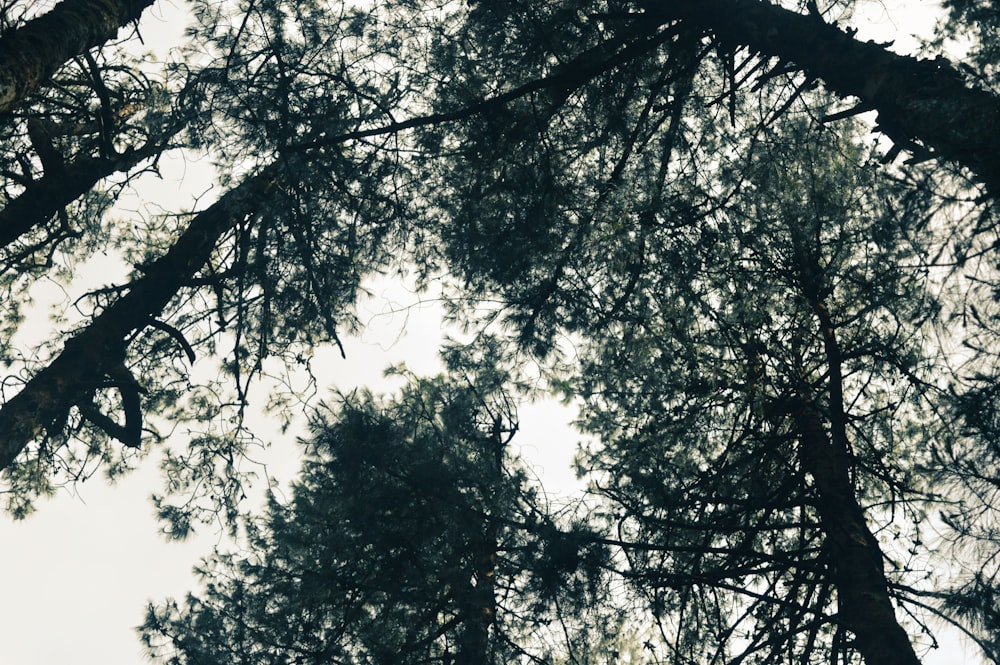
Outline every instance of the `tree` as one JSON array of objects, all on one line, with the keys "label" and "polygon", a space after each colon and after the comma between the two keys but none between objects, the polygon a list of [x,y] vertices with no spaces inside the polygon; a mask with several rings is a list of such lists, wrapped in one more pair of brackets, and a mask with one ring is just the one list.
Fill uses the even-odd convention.
[{"label": "tree", "polygon": [[[709,635],[720,636],[716,658],[725,659],[732,648],[776,662],[858,651],[868,663],[918,662],[909,638],[895,615],[894,599],[921,621],[926,590],[912,575],[887,579],[877,533],[883,518],[877,503],[889,492],[891,511],[907,505],[915,554],[932,523],[923,517],[937,488],[930,459],[920,480],[902,460],[921,448],[947,450],[964,425],[950,415],[943,383],[956,379],[922,326],[947,320],[922,271],[935,265],[940,279],[951,260],[962,266],[977,233],[952,238],[945,246],[925,222],[942,202],[915,168],[907,197],[865,182],[852,185],[862,139],[847,134],[843,144],[792,131],[780,122],[797,99],[806,115],[821,119],[830,101],[799,88],[768,91],[753,102],[765,111],[755,118],[730,84],[727,64],[713,72],[678,34],[671,54],[694,54],[644,68],[640,63],[588,81],[553,110],[546,95],[508,109],[508,116],[476,118],[457,130],[447,144],[460,147],[464,169],[445,170],[436,184],[451,261],[484,297],[499,291],[523,338],[546,352],[556,331],[570,330],[590,340],[597,360],[584,366],[569,395],[594,394],[592,428],[601,436],[595,466],[612,500],[623,504],[608,520],[628,534],[619,544],[637,560],[635,576],[676,636],[675,655],[695,660]],[[494,5],[483,11],[468,41],[482,45],[494,72],[505,62],[521,71],[532,66],[495,26],[512,19]],[[558,32],[580,29],[563,15],[539,12],[528,31],[552,29],[551,44],[577,43]],[[721,113],[698,112],[701,99],[727,99],[731,131]],[[761,388],[768,366],[783,376],[775,387]],[[757,480],[776,494],[750,498]],[[716,216],[732,214],[735,225],[718,228]],[[873,200],[857,194],[860,186],[872,190]],[[786,179],[760,163],[790,172]],[[472,67],[453,78],[477,76]],[[676,473],[676,496],[667,486]],[[538,62],[559,59],[543,52]]]},{"label": "tree", "polygon": [[[722,205],[701,211],[698,225],[679,237],[663,226],[649,229],[645,251],[671,259],[641,272],[628,302],[610,325],[621,345],[593,345],[573,392],[590,396],[585,422],[602,443],[590,453],[588,465],[597,471],[630,564],[623,573],[646,595],[660,620],[677,631],[671,650],[691,660],[711,643],[705,662],[751,660],[755,662],[851,662],[859,652],[867,663],[919,663],[893,605],[919,618],[923,599],[907,590],[922,588],[924,572],[902,556],[934,558],[920,546],[933,490],[918,472],[942,431],[929,425],[944,400],[930,379],[943,369],[923,327],[935,308],[925,267],[930,237],[914,242],[911,218],[924,215],[925,200],[877,177],[875,161],[856,138],[780,122],[762,135],[732,176],[748,182]],[[890,528],[898,531],[891,541],[882,535]],[[896,564],[884,571],[884,556]]]},{"label": "tree", "polygon": [[[209,207],[194,215],[167,216],[124,231],[114,238],[119,250],[136,268],[132,280],[84,295],[91,308],[90,323],[75,330],[62,349],[52,349],[50,362],[25,368],[21,389],[6,403],[0,426],[6,434],[3,457],[13,510],[24,512],[33,493],[48,491],[53,471],[65,470],[70,478],[79,477],[94,457],[121,466],[144,436],[156,435],[148,412],[175,408],[175,417],[209,421],[229,403],[236,404],[237,418],[246,405],[247,382],[260,374],[265,359],[275,355],[290,357],[290,364],[302,363],[314,343],[337,339],[337,319],[353,296],[359,276],[357,257],[370,254],[371,263],[380,264],[387,251],[379,239],[402,218],[388,210],[399,205],[371,188],[371,182],[388,188],[394,168],[392,162],[373,163],[372,150],[344,153],[334,150],[301,158],[286,156],[256,168],[240,163],[252,172]],[[168,148],[170,135],[185,128],[184,145],[210,139],[215,112],[254,113],[240,96],[249,91],[259,95],[250,102],[265,101],[283,76],[280,69],[258,70],[256,58],[275,64],[270,50],[260,56],[252,29],[244,32],[253,52],[248,68],[256,78],[237,87],[237,51],[229,50],[227,69],[182,70],[170,131],[154,137],[159,149]],[[185,389],[188,369],[174,359],[194,360],[196,349],[211,348],[231,329],[235,332],[231,360],[224,368],[230,386],[205,391],[227,394],[208,404]],[[351,106],[350,97],[373,109],[379,92],[358,81],[340,97],[317,93],[317,81],[338,76],[341,66],[334,58],[300,74],[297,88],[286,88],[290,103]],[[175,466],[197,475],[212,469],[220,449],[226,459],[240,454],[235,435],[206,434]],[[229,163],[241,162],[256,139],[271,146],[275,136],[254,137],[261,127],[255,116],[228,121],[232,135],[244,135]],[[242,493],[238,482],[219,474],[221,505],[229,509]],[[58,237],[34,246],[33,252],[55,254]],[[88,237],[85,250],[107,249]],[[289,51],[279,54],[292,62],[295,46],[289,42]],[[227,76],[234,87],[210,85]],[[191,308],[190,303],[203,299],[213,305]],[[338,35],[343,26],[335,22],[328,27]],[[216,148],[227,149],[219,133]],[[281,132],[285,125],[277,122],[271,131]],[[127,447],[120,453],[111,438]],[[125,151],[132,160],[138,151]]]},{"label": "tree", "polygon": [[[315,421],[302,475],[286,505],[271,496],[265,520],[251,531],[249,555],[215,555],[198,571],[204,582],[203,596],[150,608],[142,630],[145,642],[169,663],[272,663],[438,663],[462,665],[523,662],[552,658],[585,658],[586,646],[613,634],[587,618],[601,613],[587,608],[604,593],[598,581],[605,551],[584,533],[547,514],[509,447],[518,425],[502,371],[488,365],[470,366],[468,357],[451,354],[451,375],[422,380],[408,375],[409,384],[391,401],[379,401],[369,394],[343,396],[340,406]],[[560,621],[569,644],[559,648],[547,623]]]},{"label": "tree", "polygon": [[48,79],[71,58],[81,55],[113,38],[123,26],[138,20],[143,11],[153,4],[153,0],[142,0],[135,2],[101,2],[94,0],[63,0],[47,13],[6,31],[0,40],[0,112],[8,112]]},{"label": "tree", "polygon": [[[251,384],[274,358],[295,370],[319,344],[340,344],[362,276],[413,262],[424,281],[445,273],[456,318],[472,328],[501,320],[516,343],[546,363],[557,356],[559,335],[576,334],[590,351],[583,369],[560,368],[553,378],[573,392],[620,384],[612,396],[598,395],[591,427],[604,437],[591,462],[614,473],[609,510],[630,534],[616,543],[635,560],[626,570],[658,616],[668,599],[677,653],[693,658],[690,641],[720,624],[718,654],[732,648],[732,611],[754,616],[751,649],[773,660],[785,648],[806,661],[819,643],[835,655],[857,649],[870,665],[916,660],[891,601],[917,602],[925,588],[884,571],[878,527],[897,523],[868,501],[886,491],[903,495],[912,524],[924,524],[915,502],[975,492],[982,484],[965,454],[991,436],[992,371],[971,378],[951,369],[956,354],[930,344],[925,332],[963,315],[975,363],[988,366],[997,348],[988,290],[965,285],[961,272],[978,261],[980,281],[992,286],[998,143],[989,39],[981,40],[971,75],[943,61],[900,56],[836,27],[831,17],[854,3],[807,4],[798,12],[764,1],[595,2],[387,3],[366,7],[251,0],[196,4],[192,49],[204,57],[174,64],[163,87],[127,75],[108,48],[84,54],[18,105],[6,128],[14,138],[0,159],[10,206],[56,187],[83,207],[73,217],[61,206],[13,208],[7,291],[109,246],[108,235],[133,272],[121,282],[81,295],[82,318],[43,347],[18,355],[9,342],[21,319],[15,306],[5,313],[6,347],[17,377],[0,410],[0,456],[11,509],[22,514],[61,470],[79,479],[97,458],[114,470],[129,464],[179,422],[191,423],[196,435],[165,462],[172,487],[189,489],[236,525],[241,489],[235,462],[251,438],[242,424]],[[132,228],[89,214],[104,204],[91,187],[104,172],[127,180],[174,144],[213,154],[225,191],[213,202]],[[700,450],[677,477],[647,478],[648,448],[678,440],[678,425],[691,426]],[[875,166],[851,116],[870,108],[893,145],[879,154],[887,165],[904,149],[914,157],[906,167]],[[650,495],[687,514],[675,531],[643,520]],[[946,34],[960,34],[987,13],[983,3],[954,2]],[[748,575],[773,585],[747,595],[690,598]],[[666,406],[664,440],[621,433]],[[674,577],[679,546],[700,566],[717,555],[711,577]],[[218,358],[219,378],[194,386],[184,361]],[[45,80],[16,64],[29,48],[14,39],[2,58],[15,78]],[[991,579],[962,611],[990,620]],[[725,515],[730,532],[715,531],[704,505],[743,502]],[[108,24],[56,58],[61,63],[114,33]],[[902,458],[927,440],[933,453],[923,466],[908,466]],[[182,534],[190,516],[162,500],[161,508]],[[686,507],[677,492],[697,488],[707,503]],[[129,115],[135,99],[147,100],[144,114]],[[753,485],[762,478],[775,480],[774,493]],[[794,535],[781,524],[797,509]],[[90,181],[67,176],[92,166]],[[959,541],[973,531],[954,521]],[[712,432],[722,422],[733,441]],[[115,27],[135,15],[118,12]],[[848,95],[860,105],[841,110]]]}]

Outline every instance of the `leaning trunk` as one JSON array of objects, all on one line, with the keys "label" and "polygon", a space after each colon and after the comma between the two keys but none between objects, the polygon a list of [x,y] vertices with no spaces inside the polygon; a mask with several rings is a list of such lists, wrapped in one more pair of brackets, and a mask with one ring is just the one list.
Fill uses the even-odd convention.
[{"label": "leaning trunk", "polygon": [[818,14],[804,15],[761,0],[644,0],[641,4],[657,24],[677,21],[714,36],[720,45],[731,50],[743,48],[799,67],[808,78],[816,79],[841,96],[859,98],[864,109],[877,110],[880,129],[901,147],[946,159],[968,168],[996,197],[1000,192],[1000,100],[995,94],[970,86],[946,60],[925,60],[895,54],[879,43],[858,41],[853,34],[823,20]]},{"label": "leaning trunk", "polygon": [[154,0],[64,0],[47,13],[29,21],[0,38],[0,112],[8,111],[48,79],[67,61],[113,38],[121,27],[138,19],[143,10],[153,4]]},{"label": "leaning trunk", "polygon": [[274,190],[277,170],[270,168],[229,191],[213,205],[198,215],[166,254],[143,269],[143,276],[131,283],[127,293],[107,308],[88,326],[66,342],[64,349],[48,366],[36,374],[20,391],[0,408],[0,469],[6,468],[30,441],[45,431],[53,433],[61,429],[70,408],[86,399],[95,385],[99,385],[120,368],[125,358],[127,336],[151,324],[171,299],[205,264],[222,236],[242,220],[253,214]]},{"label": "leaning trunk", "polygon": [[863,510],[857,501],[843,454],[831,440],[812,404],[802,402],[799,420],[800,436],[800,459],[803,470],[812,476],[816,487],[817,503],[838,595],[838,618],[855,636],[856,647],[868,665],[920,665],[907,634],[896,619],[883,569],[883,555],[876,539],[868,527]]},{"label": "leaning trunk", "polygon": [[837,590],[839,622],[855,635],[855,645],[868,665],[920,665],[909,638],[897,620],[885,577],[882,551],[867,522],[864,510],[859,503],[851,472],[852,465],[843,384],[843,355],[836,332],[837,328],[824,297],[822,268],[817,258],[809,256],[797,238],[793,243],[801,292],[818,326],[827,370],[826,397],[828,401],[825,408],[819,404],[805,380],[801,382],[794,416],[799,438],[799,458],[802,470],[814,479],[815,505],[820,517],[833,580]]}]

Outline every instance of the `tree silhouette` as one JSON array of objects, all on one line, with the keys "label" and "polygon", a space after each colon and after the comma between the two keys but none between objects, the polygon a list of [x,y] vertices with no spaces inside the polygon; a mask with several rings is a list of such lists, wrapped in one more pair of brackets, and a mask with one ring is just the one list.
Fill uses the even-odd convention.
[{"label": "tree silhouette", "polygon": [[449,378],[410,379],[400,395],[388,402],[363,393],[343,397],[341,405],[314,424],[303,472],[287,505],[272,497],[264,521],[250,532],[250,555],[216,555],[200,569],[205,595],[150,608],[142,630],[145,642],[172,664],[230,661],[236,663],[280,662],[288,657],[303,663],[511,663],[566,657],[565,648],[554,644],[549,622],[558,621],[576,633],[569,653],[612,636],[609,628],[593,621],[606,594],[599,581],[606,552],[587,532],[560,524],[546,512],[508,447],[518,427],[512,398],[504,392],[505,376],[495,368],[462,354],[452,356]]},{"label": "tree silhouette", "polygon": [[[935,45],[912,57],[858,39],[849,24],[852,1],[802,2],[797,10],[762,0],[600,1],[330,4],[273,0],[193,4],[189,40],[159,72],[110,41],[150,4],[66,1],[36,18],[10,6],[0,18],[1,181],[0,352],[9,369],[0,404],[0,463],[8,509],[21,516],[62,477],[85,478],[99,460],[112,474],[145,456],[182,423],[192,436],[165,455],[167,481],[185,508],[162,496],[158,506],[181,536],[202,508],[238,529],[242,490],[238,460],[254,437],[244,422],[251,392],[273,362],[308,373],[313,352],[359,326],[351,311],[364,276],[411,269],[423,285],[441,280],[452,320],[478,336],[503,330],[506,344],[543,365],[549,384],[588,401],[583,423],[600,441],[583,460],[605,502],[578,542],[617,548],[614,566],[661,630],[647,653],[668,649],[676,661],[863,659],[870,664],[913,662],[922,622],[935,613],[967,630],[991,656],[996,615],[991,527],[997,367],[995,194],[1000,186],[995,11],[985,2],[950,2]],[[480,662],[530,650],[519,635],[498,643],[499,624],[484,615],[477,593],[453,596],[454,636],[415,599],[376,627],[395,651]],[[113,205],[168,150],[211,157],[219,173],[217,190],[194,208],[138,220]],[[75,298],[58,330],[21,342],[30,286],[46,277],[71,287],[79,265],[104,251],[123,260],[131,272]],[[462,542],[481,524],[441,536],[469,585],[469,563],[498,541]],[[496,508],[518,536],[554,553],[568,542],[544,537],[515,503]],[[948,36],[973,36],[969,61],[955,66],[940,48]],[[405,409],[379,420],[366,400],[347,409],[383,429],[409,422]],[[928,540],[935,529],[953,538],[949,563]],[[248,596],[256,590],[228,588],[207,613]],[[190,364],[217,363],[216,377],[202,380]],[[422,636],[408,635],[410,610],[422,615]],[[875,141],[855,115],[877,114]],[[217,640],[239,637],[219,614]],[[358,650],[375,655],[374,637],[357,636]],[[445,582],[424,579],[425,603]],[[567,334],[582,351],[561,357]],[[255,547],[275,547],[266,528]],[[511,575],[535,570],[516,559]]]}]

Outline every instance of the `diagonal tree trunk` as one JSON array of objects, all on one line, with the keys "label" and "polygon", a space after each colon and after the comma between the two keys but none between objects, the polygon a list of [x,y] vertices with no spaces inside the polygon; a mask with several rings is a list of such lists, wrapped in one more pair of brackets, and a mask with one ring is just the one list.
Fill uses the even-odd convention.
[{"label": "diagonal tree trunk", "polygon": [[132,282],[127,293],[97,316],[89,325],[67,341],[62,352],[25,384],[22,390],[0,408],[0,469],[6,468],[31,440],[53,427],[61,427],[70,408],[88,396],[95,385],[114,373],[125,359],[125,339],[132,332],[146,327],[186,282],[204,266],[221,237],[236,224],[254,213],[273,192],[278,182],[279,167],[272,166],[229,191],[210,207],[196,216],[168,252],[145,268],[141,277]]},{"label": "diagonal tree trunk", "polygon": [[968,168],[995,196],[1000,195],[1000,97],[969,85],[947,61],[922,59],[894,54],[883,45],[857,40],[852,33],[828,23],[817,14],[804,15],[762,0],[642,0],[640,4],[657,25],[679,21],[713,36],[726,49],[746,48],[763,55],[777,58],[801,68],[807,76],[822,81],[833,93],[859,98],[863,106],[877,111],[881,130],[903,148],[913,148],[916,141],[937,156]]},{"label": "diagonal tree trunk", "polygon": [[138,19],[143,10],[152,5],[155,0],[64,0],[49,12],[29,21],[0,38],[0,112],[7,112],[48,79],[67,61],[113,38],[121,27]]}]

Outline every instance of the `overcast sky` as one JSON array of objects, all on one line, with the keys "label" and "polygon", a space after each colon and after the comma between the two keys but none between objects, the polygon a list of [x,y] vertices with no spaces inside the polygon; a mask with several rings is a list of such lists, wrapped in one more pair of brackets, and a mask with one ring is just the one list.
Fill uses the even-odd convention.
[{"label": "overcast sky", "polygon": [[[160,535],[148,497],[161,486],[154,459],[112,487],[99,476],[38,505],[38,512],[19,524],[0,517],[0,665],[133,665],[146,662],[133,628],[142,621],[146,601],[178,597],[195,587],[190,568],[215,546],[226,542],[208,528],[185,543],[167,543]],[[367,311],[373,327],[360,339],[347,339],[348,360],[330,353],[324,364],[339,388],[346,390],[363,384],[380,391],[390,387],[380,377],[388,364],[404,362],[419,374],[433,374],[438,368],[436,353],[441,339],[440,310],[431,304],[390,315],[397,306],[415,304],[418,296],[380,281]],[[539,405],[521,410],[521,432],[517,441],[549,489],[565,488],[574,485],[570,462],[577,436],[566,424],[571,412],[554,405]],[[905,52],[911,47],[904,34],[927,28],[927,15],[939,2],[885,2],[866,17],[879,39],[896,38],[896,49]],[[180,3],[162,5],[162,0],[149,16],[144,17],[140,28],[147,45],[173,44],[182,30]],[[130,204],[138,208],[160,200],[174,210],[178,199],[188,201],[193,192],[179,188],[175,180],[186,173],[188,181],[206,182],[190,175],[204,166],[177,162],[167,179]],[[964,661],[961,648],[951,641],[925,662],[931,665]],[[294,433],[275,443],[285,460],[293,460]],[[289,464],[282,469],[270,468],[287,482],[297,465]]]}]

